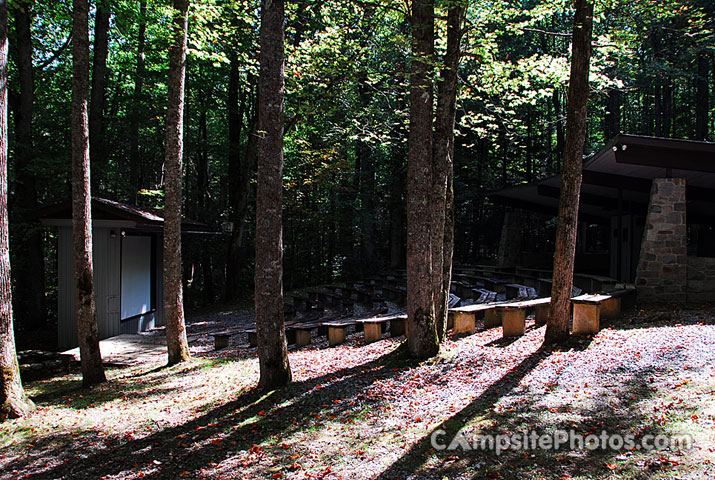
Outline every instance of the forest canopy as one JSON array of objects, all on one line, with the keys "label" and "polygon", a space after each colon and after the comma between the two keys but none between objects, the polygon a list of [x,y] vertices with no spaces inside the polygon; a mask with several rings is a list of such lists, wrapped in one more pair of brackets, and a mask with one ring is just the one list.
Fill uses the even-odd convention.
[{"label": "forest canopy", "polygon": [[[286,288],[312,284],[404,263],[405,214],[410,30],[405,1],[305,1],[286,3],[284,238]],[[459,77],[455,155],[455,262],[493,255],[499,232],[500,210],[484,199],[487,191],[540,178],[559,172],[563,147],[572,17],[571,1],[471,2],[467,12]],[[184,279],[188,304],[210,303],[222,296],[223,284],[244,286],[250,297],[254,219],[253,197],[255,146],[249,139],[256,128],[259,2],[206,0],[190,4],[184,138],[183,215],[215,226],[232,225],[234,233],[203,239],[189,239],[184,245]],[[714,4],[706,0],[609,0],[596,2],[585,154],[594,152],[618,132],[700,140],[713,139]],[[171,6],[165,0],[101,1],[90,6],[90,44],[92,59],[90,117],[90,147],[93,195],[159,209],[163,206],[164,149]],[[41,230],[30,221],[32,209],[70,197],[72,4],[67,0],[37,3],[17,0],[10,2],[10,106],[9,149],[12,266],[18,275],[14,302],[23,302],[22,272],[31,270],[28,238],[39,235],[48,270],[53,270],[54,232]],[[437,2],[436,58],[443,58],[446,42],[446,14],[450,1]],[[27,317],[21,304],[17,312],[20,326]],[[34,102],[23,101],[29,88],[34,90]],[[23,62],[29,56],[31,77]]]}]

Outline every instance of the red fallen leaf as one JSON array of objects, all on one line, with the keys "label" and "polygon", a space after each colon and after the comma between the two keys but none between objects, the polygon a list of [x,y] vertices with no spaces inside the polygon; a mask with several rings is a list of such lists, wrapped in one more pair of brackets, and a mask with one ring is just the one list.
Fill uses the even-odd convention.
[{"label": "red fallen leaf", "polygon": [[263,410],[259,411],[258,414],[259,416],[263,416],[265,415],[265,411]]},{"label": "red fallen leaf", "polygon": [[613,464],[606,464],[606,468],[610,469],[608,470],[613,470],[617,469],[617,465]]}]

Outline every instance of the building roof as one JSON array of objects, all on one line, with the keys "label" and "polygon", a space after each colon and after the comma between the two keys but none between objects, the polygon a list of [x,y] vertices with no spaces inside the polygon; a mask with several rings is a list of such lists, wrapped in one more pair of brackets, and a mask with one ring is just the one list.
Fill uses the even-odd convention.
[{"label": "building roof", "polygon": [[[164,218],[161,211],[143,208],[98,197],[92,197],[92,219],[95,226],[110,226],[147,231],[163,231]],[[39,209],[34,216],[44,224],[51,226],[64,226],[71,225],[72,211],[72,202],[68,200],[55,203]],[[182,231],[188,233],[207,233],[215,231],[209,225],[189,219],[182,219]]]},{"label": "building roof", "polygon": [[[579,213],[584,219],[603,220],[615,215],[620,211],[645,214],[647,208],[652,180],[656,178],[672,177],[685,179],[689,218],[697,222],[701,220],[709,222],[715,221],[715,143],[619,134],[600,151],[584,161]],[[487,195],[495,202],[519,208],[553,214],[557,213],[561,181],[561,176],[557,175],[539,181],[502,189]]]}]

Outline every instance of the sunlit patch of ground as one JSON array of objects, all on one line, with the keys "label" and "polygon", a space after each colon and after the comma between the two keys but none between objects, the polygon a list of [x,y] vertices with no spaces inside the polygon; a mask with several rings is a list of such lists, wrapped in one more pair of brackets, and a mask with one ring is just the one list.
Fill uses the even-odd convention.
[{"label": "sunlit patch of ground", "polygon": [[[268,478],[564,478],[715,478],[715,452],[715,316],[708,310],[677,312],[664,310],[641,312],[609,324],[594,338],[575,339],[569,346],[557,351],[540,350],[544,329],[528,328],[525,337],[504,341],[499,328],[447,341],[439,357],[423,363],[410,362],[402,353],[400,337],[362,346],[362,334],[353,335],[344,346],[329,348],[322,343],[289,353],[295,383],[284,390],[263,394],[253,389],[259,377],[255,349],[233,347],[218,353],[204,347],[193,352],[200,357],[186,365],[163,369],[159,364],[109,370],[110,383],[90,390],[82,389],[77,375],[31,383],[27,388],[40,408],[28,419],[10,421],[0,426],[0,478]],[[557,428],[585,435],[605,431],[642,440],[645,435],[690,434],[696,443],[689,451],[672,448],[659,451],[570,449],[515,451],[434,450],[430,440],[435,431],[443,444],[461,430],[468,439],[473,434],[554,433]]]}]

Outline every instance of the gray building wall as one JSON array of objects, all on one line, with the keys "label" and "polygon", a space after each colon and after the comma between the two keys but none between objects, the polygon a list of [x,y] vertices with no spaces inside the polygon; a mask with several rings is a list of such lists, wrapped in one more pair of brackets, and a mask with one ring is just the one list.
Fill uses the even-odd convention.
[{"label": "gray building wall", "polygon": [[[124,325],[120,320],[121,292],[121,228],[94,227],[93,232],[93,256],[96,310],[100,340],[124,333],[135,333],[163,324],[163,310],[161,294],[161,243],[160,238],[154,243],[158,246],[154,253],[155,286],[156,310]],[[72,228],[61,226],[59,230],[58,243],[58,344],[60,351],[77,347],[77,337],[74,276],[73,269]]]}]

